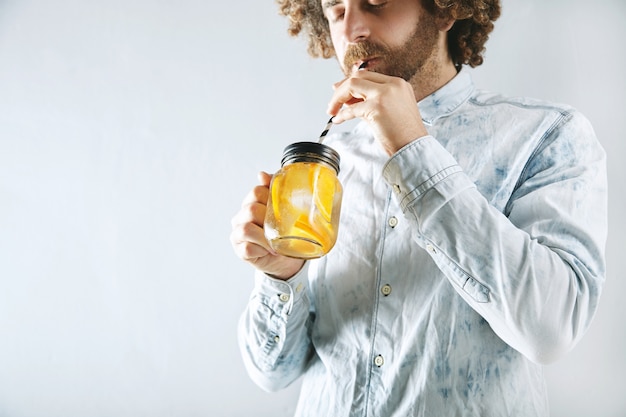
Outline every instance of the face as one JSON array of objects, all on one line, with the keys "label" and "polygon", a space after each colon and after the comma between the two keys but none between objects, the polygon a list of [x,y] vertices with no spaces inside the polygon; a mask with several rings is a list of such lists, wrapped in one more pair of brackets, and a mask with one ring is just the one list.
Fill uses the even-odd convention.
[{"label": "face", "polygon": [[437,26],[435,18],[424,10],[418,0],[322,0],[322,5],[329,23],[331,36],[337,57],[344,73],[348,76],[361,66],[369,70],[403,78],[408,81],[431,68],[438,58],[443,37]]}]

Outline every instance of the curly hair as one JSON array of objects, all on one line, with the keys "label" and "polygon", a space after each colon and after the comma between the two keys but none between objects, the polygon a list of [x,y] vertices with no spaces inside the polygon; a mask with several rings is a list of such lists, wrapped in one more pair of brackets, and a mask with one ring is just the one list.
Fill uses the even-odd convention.
[{"label": "curly hair", "polygon": [[[421,1],[424,8],[429,12],[437,17],[455,19],[455,23],[448,33],[448,50],[456,67],[464,64],[474,67],[481,65],[484,59],[485,44],[494,27],[493,22],[500,16],[501,10],[500,0],[415,0]],[[320,0],[276,0],[280,14],[286,16],[289,20],[288,34],[295,37],[303,33],[308,34],[308,53],[314,57],[332,58],[335,54],[332,44],[328,22],[324,16]]]}]

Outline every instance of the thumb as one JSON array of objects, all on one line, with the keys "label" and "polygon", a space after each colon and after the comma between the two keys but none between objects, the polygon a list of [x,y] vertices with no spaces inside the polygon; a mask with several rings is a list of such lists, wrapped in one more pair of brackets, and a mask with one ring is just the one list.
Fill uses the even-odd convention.
[{"label": "thumb", "polygon": [[267,186],[269,186],[272,178],[272,175],[264,171],[262,171],[258,173],[258,178],[260,185]]}]

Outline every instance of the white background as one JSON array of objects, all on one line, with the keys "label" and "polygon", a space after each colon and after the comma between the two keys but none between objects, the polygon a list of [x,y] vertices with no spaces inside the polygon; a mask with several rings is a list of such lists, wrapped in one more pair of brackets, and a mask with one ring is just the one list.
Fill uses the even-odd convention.
[{"label": "white background", "polygon": [[[290,416],[294,409],[298,385],[278,394],[262,393],[245,375],[236,344],[236,324],[252,285],[252,269],[235,258],[229,243],[230,221],[260,170],[276,171],[284,145],[294,141],[314,139],[325,124],[332,83],[342,78],[334,61],[313,60],[306,55],[304,42],[286,36],[287,21],[278,16],[273,1],[157,0],[0,0],[0,417],[183,416]],[[487,63],[473,74],[478,87],[573,104],[589,116],[608,154],[610,186],[608,276],[598,315],[585,339],[563,360],[546,368],[553,416],[625,416],[626,333],[624,208],[626,91],[623,70],[626,64],[626,4],[621,0],[504,0],[504,12],[488,44]]]}]

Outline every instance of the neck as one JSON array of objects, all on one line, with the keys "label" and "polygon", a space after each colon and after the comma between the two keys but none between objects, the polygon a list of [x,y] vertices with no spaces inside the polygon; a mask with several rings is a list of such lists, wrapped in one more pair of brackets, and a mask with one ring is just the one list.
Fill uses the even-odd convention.
[{"label": "neck", "polygon": [[430,56],[426,59],[413,77],[409,81],[413,88],[417,103],[441,88],[454,78],[458,72],[448,51],[447,44],[447,32],[439,32],[439,38]]},{"label": "neck", "polygon": [[438,90],[445,85],[457,75],[457,70],[453,63],[450,59],[443,60],[433,59],[428,62],[409,81],[413,88],[416,100],[418,102]]}]

